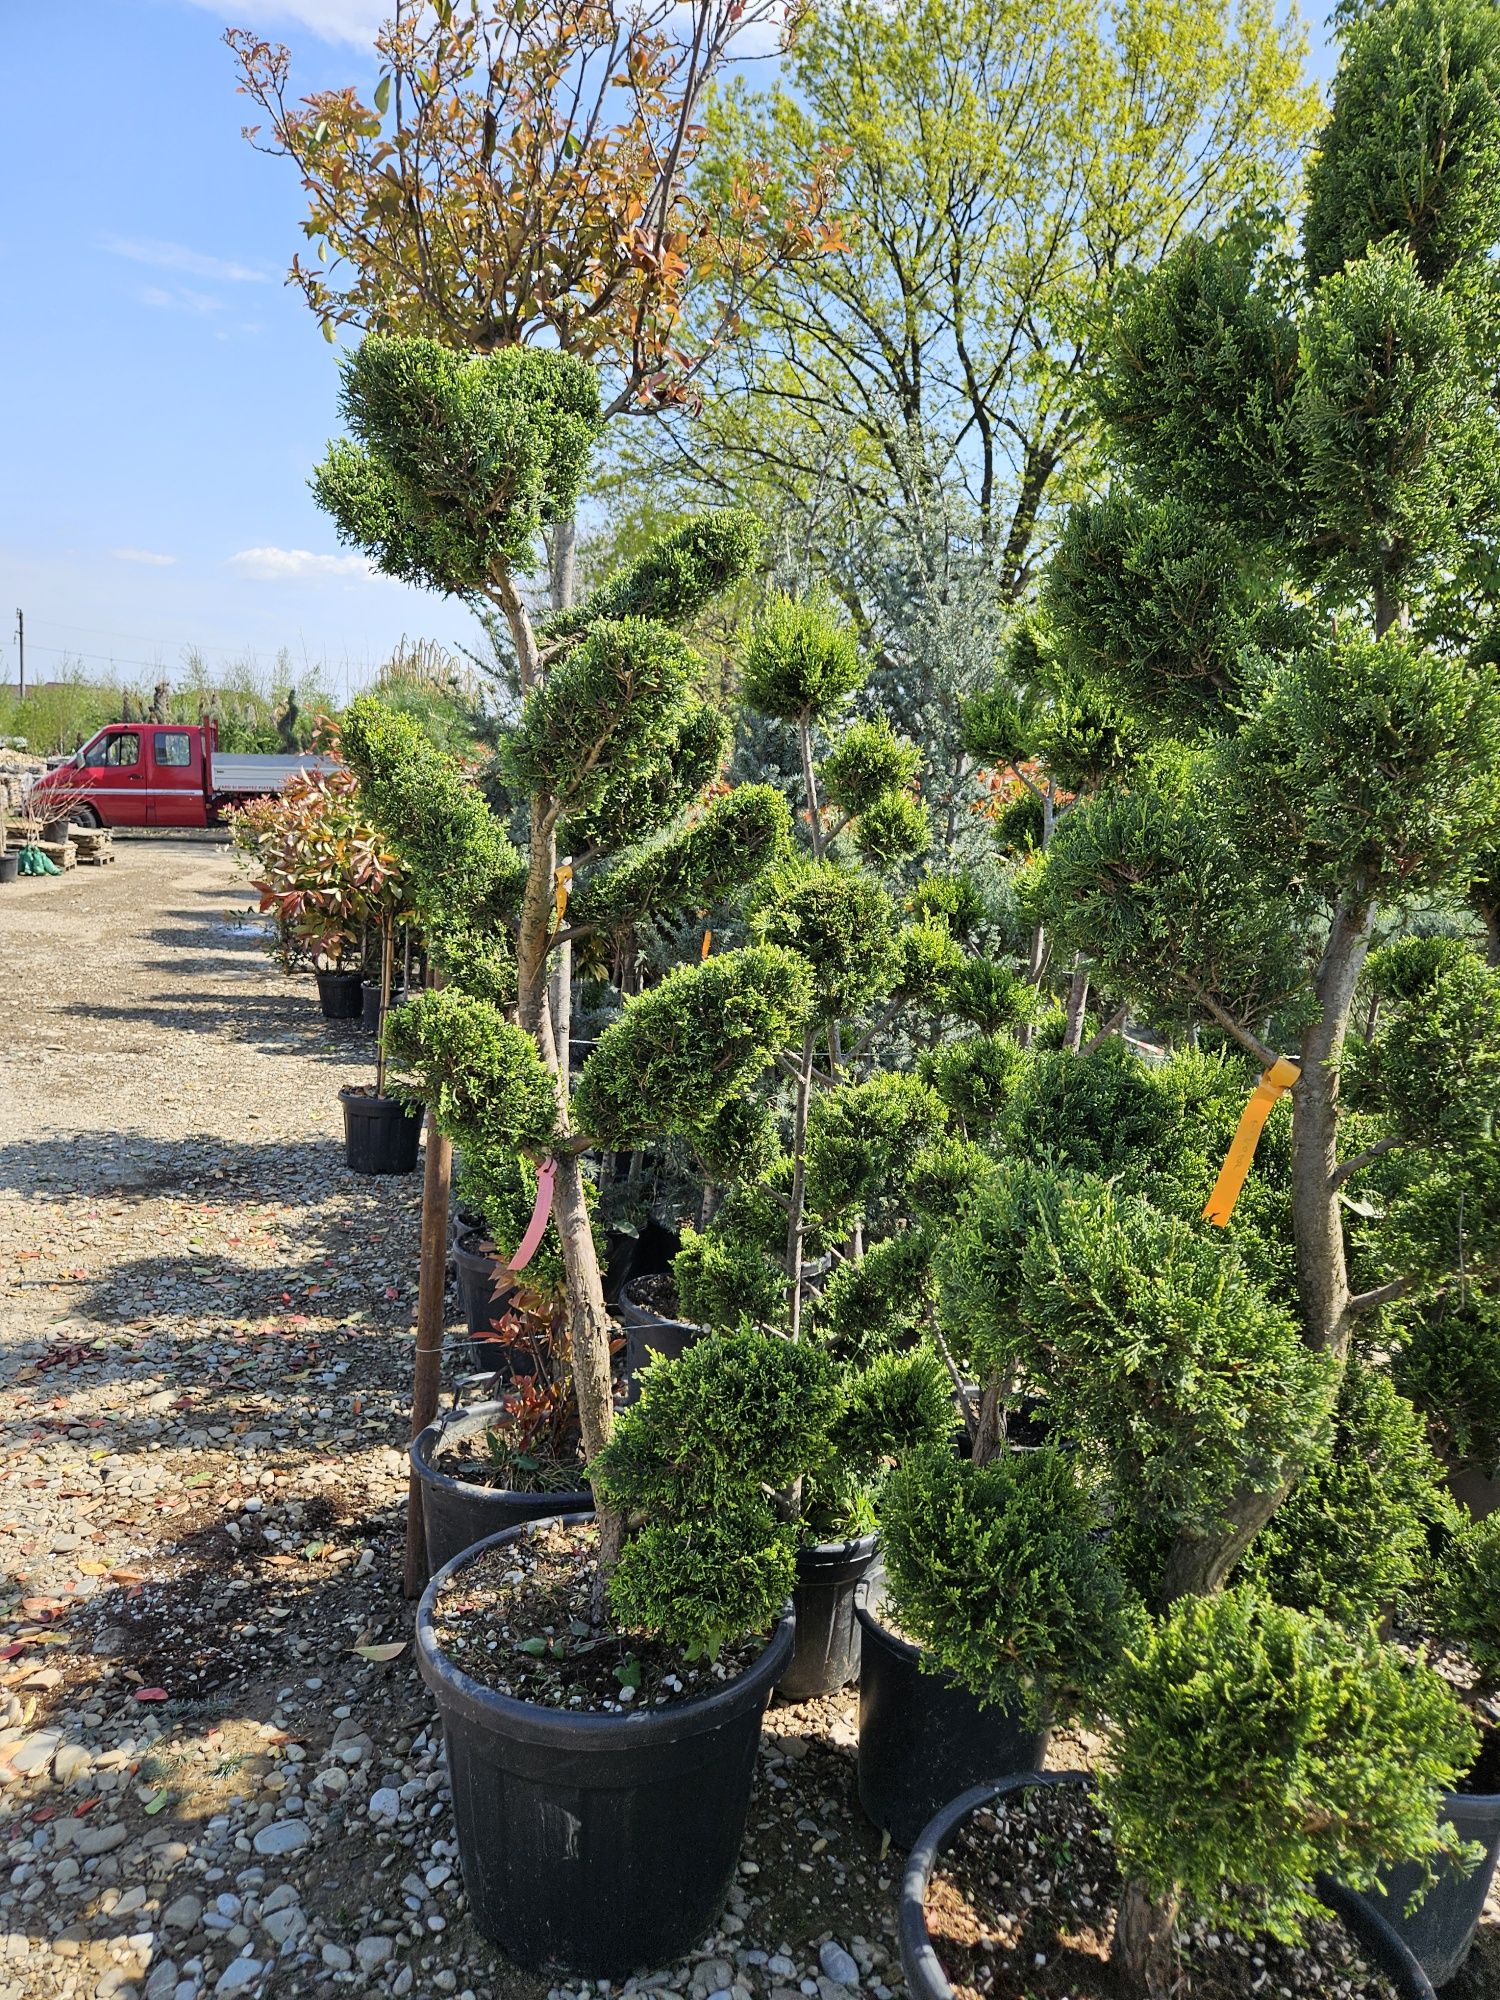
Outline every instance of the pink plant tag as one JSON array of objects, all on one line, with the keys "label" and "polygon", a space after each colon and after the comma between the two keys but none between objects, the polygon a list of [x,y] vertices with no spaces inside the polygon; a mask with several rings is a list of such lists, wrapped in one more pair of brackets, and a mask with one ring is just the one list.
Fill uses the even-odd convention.
[{"label": "pink plant tag", "polygon": [[555,1177],[555,1162],[549,1158],[539,1167],[536,1203],[527,1227],[508,1268],[512,1272],[518,1272],[528,1263],[539,1245],[547,1224],[552,1202]]}]

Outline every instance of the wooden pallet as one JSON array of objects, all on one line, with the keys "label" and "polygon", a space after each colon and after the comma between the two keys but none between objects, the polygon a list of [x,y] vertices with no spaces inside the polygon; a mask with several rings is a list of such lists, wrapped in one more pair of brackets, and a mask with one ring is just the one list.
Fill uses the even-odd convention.
[{"label": "wooden pallet", "polygon": [[89,829],[75,828],[70,844],[77,849],[76,859],[80,864],[93,865],[105,865],[116,860],[111,829]]},{"label": "wooden pallet", "polygon": [[77,865],[78,853],[72,841],[58,843],[38,840],[27,844],[35,846],[63,872]]}]

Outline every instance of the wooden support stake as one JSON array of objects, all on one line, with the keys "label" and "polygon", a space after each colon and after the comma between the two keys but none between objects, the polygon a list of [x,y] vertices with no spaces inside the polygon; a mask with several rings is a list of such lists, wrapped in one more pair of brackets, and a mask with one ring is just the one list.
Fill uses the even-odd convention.
[{"label": "wooden support stake", "polygon": [[[413,1389],[411,1436],[415,1438],[435,1418],[439,1402],[445,1311],[448,1221],[452,1155],[451,1141],[437,1129],[431,1109],[428,1113],[421,1232],[419,1291]],[[413,1467],[409,1481],[403,1594],[409,1599],[419,1596],[428,1577],[421,1486]]]}]

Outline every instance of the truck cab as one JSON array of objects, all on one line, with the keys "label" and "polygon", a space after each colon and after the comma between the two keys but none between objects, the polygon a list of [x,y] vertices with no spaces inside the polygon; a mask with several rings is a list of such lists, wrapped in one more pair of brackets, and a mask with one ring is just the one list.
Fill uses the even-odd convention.
[{"label": "truck cab", "polygon": [[[204,726],[135,722],[105,726],[54,776],[58,793],[79,800],[74,809],[80,818],[87,809],[105,826],[204,826],[206,796]],[[48,788],[45,779],[37,789],[42,793]]]}]

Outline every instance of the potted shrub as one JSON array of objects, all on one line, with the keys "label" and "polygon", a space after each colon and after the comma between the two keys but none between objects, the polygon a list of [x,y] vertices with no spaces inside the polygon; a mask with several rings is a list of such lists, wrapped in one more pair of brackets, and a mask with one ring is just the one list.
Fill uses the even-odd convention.
[{"label": "potted shrub", "polygon": [[1040,1768],[1052,1720],[1088,1711],[1125,1643],[1136,1607],[1117,1565],[1100,1542],[1098,1505],[1067,1456],[1053,1451],[1008,1451],[963,1460],[950,1447],[918,1454],[892,1475],[881,1497],[886,1579],[882,1600],[862,1605],[858,1781],[861,1805],[898,1844],[910,1848],[939,1807],[981,1779]]},{"label": "potted shrub", "polygon": [[[1372,1883],[1392,1853],[1406,1851],[1430,1861],[1448,1845],[1433,1820],[1433,1800],[1466,1757],[1473,1735],[1450,1689],[1432,1670],[1364,1633],[1279,1605],[1243,1586],[1209,1598],[1187,1597],[1126,1649],[1109,1682],[1108,1754],[1095,1808],[1079,1809],[1076,1774],[1027,1774],[968,1793],[931,1824],[914,1850],[903,1889],[902,1949],[913,1992],[933,1996],[961,1980],[966,1953],[954,1915],[969,1916],[968,1939],[999,1926],[1024,1963],[1066,1956],[1065,1938],[1086,1928],[1101,1945],[1113,1933],[1094,1993],[1130,1991],[1161,2000],[1198,1976],[1231,1992],[1261,1980],[1293,1995],[1329,1991],[1324,1953],[1298,1949],[1329,1903],[1349,1920],[1368,1964],[1397,1974],[1403,1994],[1425,1996],[1433,1990],[1380,1922],[1363,1915],[1330,1881]],[[940,1852],[958,1837],[961,1852],[935,1915],[929,1898]],[[1068,1990],[1090,2000],[1089,1957],[1077,1954]],[[1043,1870],[1024,1883],[1027,1850],[1043,1855]],[[972,1815],[1004,1803],[1005,1815],[970,1828]],[[1334,1958],[1346,1991],[1359,1988]]]},{"label": "potted shrub", "polygon": [[647,1371],[641,1395],[589,1468],[597,1490],[636,1527],[608,1578],[605,1616],[590,1614],[597,1526],[576,1519],[513,1531],[468,1550],[431,1581],[418,1616],[419,1664],[443,1714],[465,1882],[476,1924],[526,1968],[561,1965],[605,1978],[673,1958],[709,1930],[729,1890],[743,1831],[762,1713],[791,1645],[792,1536],[766,1497],[815,1459],[837,1395],[826,1360],[813,1348],[747,1334],[711,1338]]},{"label": "potted shrub", "polygon": [[[400,913],[404,886],[400,864],[362,812],[355,775],[344,763],[335,762],[294,774],[280,794],[242,807],[233,817],[234,843],[253,858],[261,910],[275,918],[275,937],[269,949],[286,971],[309,963],[314,972],[325,1018],[354,1020],[362,1015],[363,964],[368,933]],[[389,954],[382,952],[383,977],[388,985]]]}]

